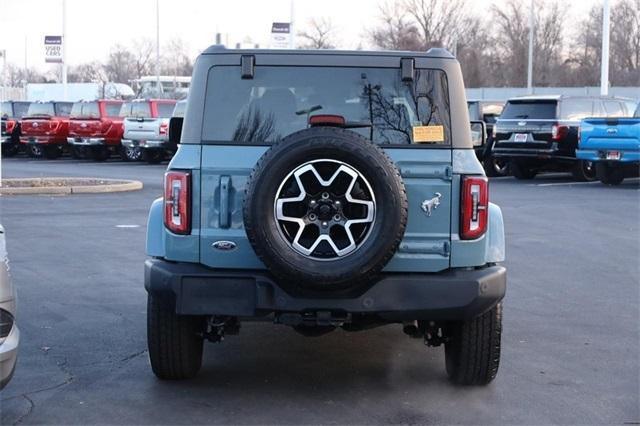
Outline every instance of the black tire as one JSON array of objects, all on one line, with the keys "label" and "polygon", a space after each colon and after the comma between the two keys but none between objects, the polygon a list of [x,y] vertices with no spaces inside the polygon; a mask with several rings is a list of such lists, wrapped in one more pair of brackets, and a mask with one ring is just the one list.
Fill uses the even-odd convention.
[{"label": "black tire", "polygon": [[175,314],[175,299],[171,296],[149,293],[147,308],[147,336],[149,355],[153,372],[158,378],[166,380],[177,380],[193,378],[201,368],[203,349],[203,339],[200,334],[203,330],[203,318],[195,316],[184,316]]},{"label": "black tire", "polygon": [[509,164],[508,160],[492,157],[494,156],[489,156],[483,160],[483,167],[485,171],[486,176],[491,177],[501,177],[509,175]]},{"label": "black tire", "polygon": [[510,162],[510,168],[511,172],[516,179],[523,180],[528,180],[533,179],[537,175],[538,171],[537,169],[532,167],[525,162],[515,161],[515,160]]},{"label": "black tire", "polygon": [[582,182],[587,182],[594,181],[597,179],[595,163],[590,161],[578,160],[574,165],[571,171],[573,177],[575,181]]},{"label": "black tire", "polygon": [[596,173],[597,177],[603,184],[610,185],[619,185],[625,179],[624,171],[622,168],[618,168],[612,167],[605,163],[598,162],[596,165]]},{"label": "black tire", "polygon": [[486,385],[494,379],[498,371],[500,358],[502,325],[502,306],[500,302],[495,307],[481,315],[470,320],[451,323],[447,329],[449,339],[445,346],[446,371],[451,381],[457,384],[466,385]]},{"label": "black tire", "polygon": [[[244,199],[244,225],[249,239],[256,253],[273,274],[283,282],[320,290],[326,290],[356,286],[372,280],[393,256],[404,234],[408,212],[406,191],[399,172],[389,157],[377,146],[355,132],[337,128],[320,127],[303,130],[289,135],[265,153],[255,167],[249,179]],[[283,236],[275,218],[274,201],[280,186],[288,175],[301,165],[317,159],[325,159],[342,162],[352,167],[365,177],[377,202],[375,218],[371,223],[367,236],[353,254],[326,260],[319,260],[296,251]]]},{"label": "black tire", "polygon": [[1,151],[3,156],[6,157],[11,157],[15,156],[18,152],[19,151],[19,147],[17,144],[13,143],[4,143],[6,144],[2,144]]},{"label": "black tire", "polygon": [[142,153],[141,149],[138,147],[128,147],[122,146],[120,153],[122,160],[130,162],[135,162],[140,161]]},{"label": "black tire", "polygon": [[142,160],[150,164],[158,164],[164,160],[165,154],[163,149],[144,149],[142,152]]},{"label": "black tire", "polygon": [[43,148],[41,145],[35,144],[29,144],[26,149],[27,155],[32,158],[41,158],[43,155]]},{"label": "black tire", "polygon": [[72,145],[70,149],[70,153],[73,159],[84,159],[88,156],[86,152],[87,148],[83,146],[80,146]]},{"label": "black tire", "polygon": [[91,148],[92,159],[95,161],[101,162],[105,161],[109,158],[111,153],[110,152],[107,146],[96,146]]},{"label": "black tire", "polygon": [[59,158],[62,154],[62,147],[58,145],[48,145],[43,147],[43,156],[48,159],[55,159]]}]

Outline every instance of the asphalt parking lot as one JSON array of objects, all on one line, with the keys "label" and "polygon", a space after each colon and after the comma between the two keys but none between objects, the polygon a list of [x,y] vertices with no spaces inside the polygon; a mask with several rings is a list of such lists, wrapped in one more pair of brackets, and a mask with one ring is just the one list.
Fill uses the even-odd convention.
[{"label": "asphalt parking lot", "polygon": [[305,338],[282,326],[266,324],[244,324],[239,336],[230,336],[221,344],[207,344],[202,372],[193,382],[161,382],[151,373],[146,348],[146,296],[142,279],[146,214],[152,200],[161,195],[163,166],[115,162],[97,163],[69,160],[46,161],[18,158],[3,160],[3,177],[52,176],[87,176],[141,179],[145,189],[130,193],[62,196],[10,196],[0,198],[0,219],[7,232],[12,275],[19,294],[18,321],[23,335],[15,378],[1,394],[1,424],[363,424],[638,424],[640,420],[640,304],[640,180],[627,180],[618,187],[605,187],[599,183],[575,184],[565,175],[547,175],[525,183],[508,177],[491,181],[491,200],[501,205],[506,220],[508,288],[505,304],[502,360],[497,379],[486,388],[470,388],[451,385],[445,376],[443,348],[429,348],[403,335],[399,324],[359,333],[336,332],[319,338]]}]

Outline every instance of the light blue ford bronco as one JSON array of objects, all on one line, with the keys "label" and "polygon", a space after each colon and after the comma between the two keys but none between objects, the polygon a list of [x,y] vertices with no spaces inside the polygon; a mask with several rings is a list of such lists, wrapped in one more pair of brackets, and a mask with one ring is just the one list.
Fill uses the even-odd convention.
[{"label": "light blue ford bronco", "polygon": [[447,51],[407,52],[232,50],[212,45],[197,58],[184,118],[171,119],[170,136],[181,144],[165,175],[164,197],[154,201],[149,214],[146,249],[145,286],[148,293],[148,344],[152,370],[161,379],[183,379],[195,376],[202,365],[203,340],[221,342],[225,335],[238,334],[243,320],[264,321],[291,327],[305,336],[317,336],[335,330],[357,331],[395,323],[409,336],[422,339],[427,346],[445,345],[446,370],[453,383],[488,384],[496,375],[500,358],[501,304],[506,288],[504,227],[500,208],[489,202],[488,182],[473,150],[463,81],[459,63]]}]

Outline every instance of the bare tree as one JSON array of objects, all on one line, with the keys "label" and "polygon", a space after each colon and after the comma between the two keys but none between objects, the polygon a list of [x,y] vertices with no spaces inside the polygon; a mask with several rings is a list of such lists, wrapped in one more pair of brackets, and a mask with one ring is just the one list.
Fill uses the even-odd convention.
[{"label": "bare tree", "polygon": [[168,41],[163,49],[163,56],[161,59],[161,73],[163,74],[181,76],[191,76],[193,69],[193,62],[186,42],[179,38],[175,38]]},{"label": "bare tree", "polygon": [[381,4],[379,12],[379,24],[369,31],[369,37],[375,46],[387,50],[420,50],[422,46],[418,29],[409,16],[405,4],[397,0]]},{"label": "bare tree", "polygon": [[456,41],[465,30],[463,24],[468,16],[466,10],[466,0],[405,0],[405,7],[408,13],[417,25],[421,36],[423,49],[427,49],[433,47],[443,47],[451,49]]},{"label": "bare tree", "polygon": [[612,67],[610,80],[615,84],[634,85],[640,85],[640,0],[621,0],[612,8],[611,15],[611,63]]},{"label": "bare tree", "polygon": [[8,87],[21,87],[27,83],[44,83],[49,82],[50,79],[44,74],[34,69],[30,68],[19,67],[9,62],[6,69],[6,81]]},{"label": "bare tree", "polygon": [[335,28],[331,20],[325,16],[321,18],[314,18],[310,19],[307,28],[297,34],[298,36],[305,40],[301,45],[302,48],[313,49],[331,49],[335,48],[335,43],[333,39]]},{"label": "bare tree", "polygon": [[108,77],[103,64],[97,61],[91,62],[69,67],[68,76],[68,82],[97,82],[104,83],[108,81]]}]

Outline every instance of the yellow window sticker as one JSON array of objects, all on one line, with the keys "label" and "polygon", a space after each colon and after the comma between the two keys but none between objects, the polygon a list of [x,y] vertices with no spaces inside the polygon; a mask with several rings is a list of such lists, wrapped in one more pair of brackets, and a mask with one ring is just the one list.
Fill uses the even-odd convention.
[{"label": "yellow window sticker", "polygon": [[444,142],[444,127],[441,125],[431,125],[427,126],[413,126],[413,143],[435,143]]}]

